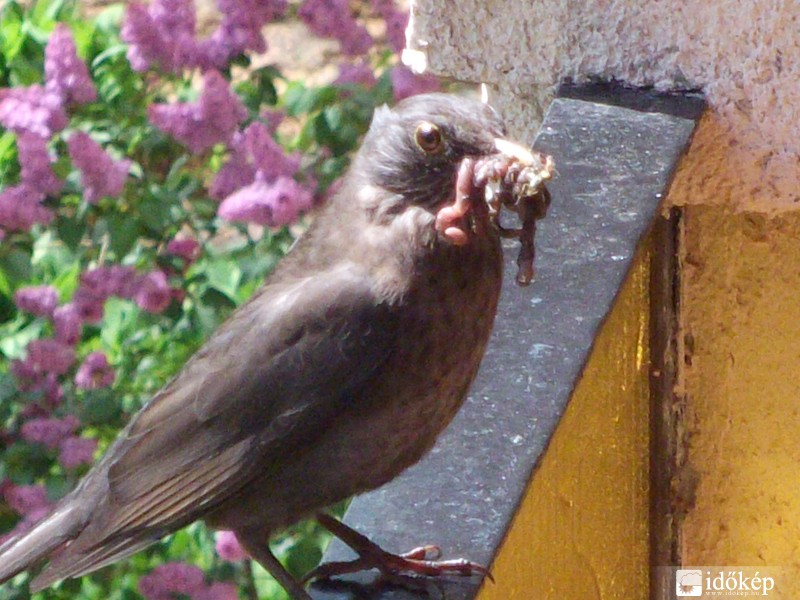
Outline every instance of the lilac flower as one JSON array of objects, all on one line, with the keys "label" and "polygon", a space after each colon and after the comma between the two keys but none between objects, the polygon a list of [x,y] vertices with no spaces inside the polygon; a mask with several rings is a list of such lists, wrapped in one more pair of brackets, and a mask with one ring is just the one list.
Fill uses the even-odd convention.
[{"label": "lilac flower", "polygon": [[44,375],[35,369],[28,361],[18,360],[13,360],[10,364],[10,371],[14,376],[19,390],[24,392],[37,391],[41,388],[44,380]]},{"label": "lilac flower", "polygon": [[228,142],[247,113],[239,98],[232,92],[226,80],[216,71],[208,71],[204,77],[204,88],[198,101],[192,103],[154,104],[150,106],[148,111],[151,122],[157,127],[170,134],[184,144],[194,153],[199,153],[219,142]]},{"label": "lilac flower", "polygon": [[99,298],[88,293],[84,290],[79,288],[73,296],[72,303],[77,311],[79,319],[83,322],[88,323],[97,323],[102,320],[104,309],[104,298]]},{"label": "lilac flower", "polygon": [[0,89],[0,122],[5,128],[18,133],[29,132],[44,138],[50,138],[54,132],[59,131],[67,125],[68,119],[59,95],[39,85],[33,85],[28,87],[19,87]]},{"label": "lilac flower", "polygon": [[359,84],[368,87],[375,86],[376,80],[372,70],[369,65],[363,62],[357,63],[342,63],[339,67],[339,74],[337,78],[334,82],[335,85]]},{"label": "lilac flower", "polygon": [[144,71],[153,66],[158,66],[164,70],[177,73],[184,67],[189,65],[194,61],[196,16],[192,0],[154,0],[148,7],[133,1],[127,9],[121,31],[121,38],[129,44],[127,55],[129,61],[134,70]]},{"label": "lilac flower", "polygon": [[15,360],[11,362],[10,370],[16,379],[18,390],[28,392],[41,392],[44,400],[44,406],[37,403],[31,403],[21,412],[23,416],[39,418],[48,415],[51,410],[60,404],[63,398],[63,390],[56,374],[40,372],[26,361]]},{"label": "lilac flower", "polygon": [[43,508],[49,508],[49,503],[47,497],[45,487],[38,485],[23,485],[17,486],[11,485],[5,490],[3,495],[8,506],[18,514],[22,516],[27,516]]},{"label": "lilac flower", "polygon": [[309,209],[312,205],[312,196],[310,192],[291,178],[284,176],[279,177],[272,183],[267,182],[259,170],[254,183],[229,196],[223,201],[218,210],[218,215],[224,219],[231,221],[246,221],[276,227],[290,223],[296,219],[299,212]]},{"label": "lilac flower", "polygon": [[54,173],[51,166],[51,159],[47,147],[46,140],[38,135],[27,132],[19,134],[17,140],[18,158],[21,168],[21,181],[33,190],[44,194],[55,195],[62,189],[63,183]]},{"label": "lilac flower", "polygon": [[220,12],[223,16],[222,22],[209,38],[198,42],[195,51],[195,64],[203,69],[215,68],[220,69],[225,67],[231,59],[247,50],[258,52],[265,52],[267,48],[262,32],[263,25],[283,15],[288,6],[287,0],[218,0],[217,4]]},{"label": "lilac flower", "polygon": [[265,109],[260,112],[260,117],[262,118],[270,133],[274,134],[277,130],[279,126],[286,116],[286,112],[283,110],[277,110]]},{"label": "lilac flower", "polygon": [[62,440],[59,446],[59,462],[64,468],[71,469],[86,464],[91,464],[94,458],[94,454],[97,448],[98,442],[94,439],[88,439],[75,436],[71,436]]},{"label": "lilac flower", "polygon": [[167,251],[171,254],[185,260],[187,264],[189,264],[195,261],[199,255],[200,251],[200,246],[198,241],[191,237],[184,237],[180,238],[176,237],[168,242],[167,247]]},{"label": "lilac flower", "polygon": [[41,204],[45,197],[43,193],[32,188],[24,183],[19,185],[8,187],[0,193],[0,226],[7,230],[15,230],[26,231],[36,224],[49,224],[53,218],[53,212]]},{"label": "lilac flower", "polygon": [[222,530],[215,533],[215,548],[216,552],[221,559],[231,562],[238,562],[243,560],[248,557],[247,553],[242,547],[233,531]]},{"label": "lilac flower", "polygon": [[110,366],[104,353],[99,351],[96,351],[89,354],[79,368],[75,377],[75,383],[78,388],[83,389],[97,389],[106,387],[112,384],[115,378],[115,370]]},{"label": "lilac flower", "polygon": [[55,338],[62,343],[73,346],[80,340],[82,329],[82,319],[81,314],[77,306],[73,303],[69,303],[59,307],[54,310],[52,315],[55,331]]},{"label": "lilac flower", "polygon": [[30,342],[27,347],[27,357],[26,362],[36,371],[42,373],[52,373],[56,375],[62,375],[67,372],[75,360],[75,353],[73,348],[54,339],[38,339]]},{"label": "lilac flower", "polygon": [[57,376],[52,373],[47,373],[41,385],[41,391],[43,392],[46,403],[51,409],[54,408],[60,404],[63,398],[63,389],[58,380]]},{"label": "lilac flower", "polygon": [[127,178],[131,161],[127,160],[116,161],[104,151],[102,147],[87,134],[83,132],[75,132],[68,140],[68,150],[73,163],[81,171],[81,183],[84,189],[84,199],[91,204],[96,204],[103,196],[116,196],[120,194]]},{"label": "lilac flower", "polygon": [[82,104],[96,100],[97,93],[85,63],[78,57],[72,34],[68,26],[63,23],[59,23],[51,34],[45,50],[45,76],[47,89],[57,94],[65,104],[73,102]]},{"label": "lilac flower", "polygon": [[398,10],[393,7],[381,13],[386,25],[386,36],[388,44],[396,53],[400,53],[405,48],[406,42],[406,37],[405,33],[409,20],[409,16],[408,12]]},{"label": "lilac flower", "polygon": [[399,101],[407,97],[423,93],[431,92],[439,90],[440,86],[438,79],[430,75],[418,75],[413,73],[408,67],[401,65],[396,65],[391,69],[390,76],[395,100]]},{"label": "lilac flower", "polygon": [[73,297],[72,301],[80,319],[85,322],[95,323],[102,319],[105,300],[113,295],[125,298],[132,298],[133,288],[136,278],[136,273],[133,268],[117,265],[106,267],[100,267],[81,273],[80,285]]},{"label": "lilac flower", "polygon": [[234,584],[217,582],[205,588],[199,590],[192,596],[192,600],[238,600],[238,595],[236,586]]},{"label": "lilac flower", "polygon": [[124,298],[130,298],[132,294],[132,287],[136,278],[136,272],[133,267],[118,265],[110,265],[112,266],[97,267],[82,273],[80,279],[80,290],[103,300],[114,295]]},{"label": "lilac flower", "polygon": [[54,287],[46,285],[40,286],[31,286],[18,289],[14,295],[14,302],[19,309],[38,316],[50,316],[55,309],[58,303],[58,291]]},{"label": "lilac flower", "polygon": [[372,45],[373,41],[366,29],[357,23],[350,12],[348,0],[305,0],[298,11],[298,16],[309,28],[313,32],[320,36],[337,39],[340,43],[342,52],[348,55],[357,55],[366,53]]},{"label": "lilac flower", "polygon": [[164,271],[153,271],[137,278],[134,285],[133,298],[137,305],[148,312],[157,313],[163,312],[169,305],[171,300],[171,291]]},{"label": "lilac flower", "polygon": [[261,172],[266,181],[272,181],[281,176],[292,176],[300,166],[300,154],[286,155],[282,148],[272,137],[269,127],[261,122],[254,122],[243,131],[234,134],[231,144],[231,158],[218,172],[212,184],[210,192],[211,197],[220,200],[254,181],[257,170]]},{"label": "lilac flower", "polygon": [[62,418],[64,419],[52,418],[37,418],[26,421],[21,428],[21,435],[22,439],[30,443],[37,443],[42,444],[51,449],[57,448],[65,438],[69,436],[76,430],[79,425],[78,419],[72,415]]},{"label": "lilac flower", "polygon": [[146,600],[172,600],[177,594],[184,594],[191,597],[206,588],[202,571],[198,568],[184,563],[172,562],[154,568],[150,573],[139,580],[139,590]]}]

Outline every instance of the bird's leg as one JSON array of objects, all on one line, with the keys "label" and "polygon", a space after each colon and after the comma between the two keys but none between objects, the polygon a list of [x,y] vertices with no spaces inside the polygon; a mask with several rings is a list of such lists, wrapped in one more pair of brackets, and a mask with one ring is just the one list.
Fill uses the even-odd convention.
[{"label": "bird's leg", "polygon": [[305,591],[304,586],[293,578],[291,574],[287,571],[270,550],[268,542],[268,536],[263,535],[263,532],[236,531],[237,538],[242,546],[250,555],[276,579],[293,600],[312,600],[311,596]]},{"label": "bird's leg", "polygon": [[481,565],[464,559],[440,560],[441,550],[435,546],[422,546],[404,554],[393,554],[385,551],[369,539],[330,515],[321,513],[316,516],[319,523],[358,554],[360,558],[347,562],[335,562],[323,564],[315,569],[304,578],[304,582],[316,578],[325,578],[370,569],[378,569],[383,575],[391,577],[403,573],[435,577],[450,575],[471,576],[477,574],[492,577],[488,570]]}]

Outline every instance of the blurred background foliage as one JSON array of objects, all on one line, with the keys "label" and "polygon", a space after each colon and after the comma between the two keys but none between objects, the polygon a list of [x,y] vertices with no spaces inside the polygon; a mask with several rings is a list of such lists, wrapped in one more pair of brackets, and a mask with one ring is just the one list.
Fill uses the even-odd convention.
[{"label": "blurred background foliage", "polygon": [[[389,0],[348,4],[346,0],[306,0],[299,4],[278,0],[221,0],[206,32],[199,32],[193,0],[155,0],[150,4],[113,4],[94,11],[63,0],[44,0],[31,3],[6,2],[0,9],[0,533],[4,538],[31,527],[72,487],[128,420],[182,365],[232,310],[251,295],[306,226],[310,209],[334,190],[377,105],[439,87],[433,78],[415,76],[397,62],[408,14]],[[102,600],[188,598],[195,600],[286,597],[280,587],[257,565],[244,558],[231,535],[213,533],[196,523],[127,560],[83,578],[63,582],[33,598]],[[264,60],[266,24],[287,24],[303,35],[327,38],[338,45],[327,58],[335,73],[326,81],[282,71],[281,66]],[[314,522],[304,522],[277,537],[272,547],[294,575],[300,576],[317,564],[327,540]],[[5,600],[29,598],[28,575],[22,573],[0,591]]]}]

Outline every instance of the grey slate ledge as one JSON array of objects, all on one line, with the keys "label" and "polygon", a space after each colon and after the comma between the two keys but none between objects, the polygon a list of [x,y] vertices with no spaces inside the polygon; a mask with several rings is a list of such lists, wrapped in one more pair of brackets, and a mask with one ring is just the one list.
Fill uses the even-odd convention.
[{"label": "grey slate ledge", "polygon": [[[352,501],[344,520],[389,551],[403,552],[427,542],[441,546],[445,558],[464,557],[490,566],[540,457],[565,409],[600,328],[629,269],[640,239],[647,233],[704,105],[697,95],[667,95],[603,85],[580,88],[566,85],[547,111],[533,147],[554,156],[558,176],[549,186],[553,202],[547,217],[539,222],[536,240],[536,279],[530,287],[520,288],[514,284],[516,243],[507,243],[505,283],[492,339],[478,377],[464,406],[429,456],[389,484]],[[413,590],[377,581],[374,571],[312,584],[311,597],[320,600],[403,600],[444,597],[450,600],[474,599],[481,582],[478,578],[450,578],[445,581],[416,580],[423,590]],[[325,554],[324,561],[352,559],[352,553],[336,540]]]}]

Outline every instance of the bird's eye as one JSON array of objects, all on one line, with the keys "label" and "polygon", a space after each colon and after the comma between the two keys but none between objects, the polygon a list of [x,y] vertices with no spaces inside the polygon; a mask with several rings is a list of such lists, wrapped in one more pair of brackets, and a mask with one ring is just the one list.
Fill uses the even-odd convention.
[{"label": "bird's eye", "polygon": [[442,134],[437,126],[429,122],[423,122],[416,127],[415,134],[415,142],[421,150],[428,154],[435,154],[443,150],[443,145]]}]

